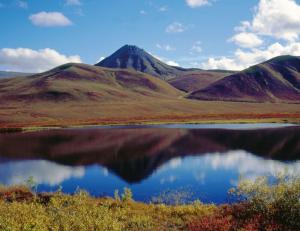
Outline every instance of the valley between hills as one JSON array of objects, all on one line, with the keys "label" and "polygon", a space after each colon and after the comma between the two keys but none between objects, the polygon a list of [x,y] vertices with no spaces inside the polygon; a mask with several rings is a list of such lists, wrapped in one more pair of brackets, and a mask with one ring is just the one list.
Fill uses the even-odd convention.
[{"label": "valley between hills", "polygon": [[217,123],[266,122],[283,122],[300,123],[300,58],[293,56],[280,56],[239,72],[216,70],[186,69],[167,65],[136,46],[125,45],[113,54],[95,65],[69,63],[39,74],[33,74],[17,77],[8,77],[0,78],[0,128],[5,129],[57,126],[106,125],[131,124],[188,123]]}]

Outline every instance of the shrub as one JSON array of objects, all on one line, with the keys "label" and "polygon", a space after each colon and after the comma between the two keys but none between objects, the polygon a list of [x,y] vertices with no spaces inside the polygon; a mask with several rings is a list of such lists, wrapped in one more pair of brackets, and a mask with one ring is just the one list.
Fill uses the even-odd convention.
[{"label": "shrub", "polygon": [[[94,198],[89,195],[85,191],[79,190],[73,195],[63,194],[61,191],[50,194],[37,194],[30,199],[26,198],[27,193],[31,191],[27,189],[9,188],[4,187],[0,189],[0,230],[9,231],[15,231],[19,230],[26,231],[50,231],[92,230],[97,231],[108,230],[113,231],[134,230],[132,231],[158,230],[185,230],[189,222],[194,219],[210,214],[214,213],[216,207],[212,205],[204,205],[198,202],[190,205],[171,206],[147,204],[136,202],[132,199],[132,194],[129,189],[125,189],[121,199],[117,200],[110,198]],[[10,201],[6,200],[6,192],[13,194],[14,189],[18,191],[19,199],[17,200],[11,199]]]},{"label": "shrub", "polygon": [[248,202],[249,206],[247,207],[246,212],[255,216],[262,215],[262,226],[275,223],[281,225],[287,230],[300,230],[300,178],[282,173],[276,176],[275,179],[264,177],[260,177],[253,181],[248,180],[244,180],[240,182],[236,189],[232,191],[232,193],[243,200]]},{"label": "shrub", "polygon": [[124,191],[121,196],[122,197],[122,201],[126,202],[127,201],[132,201],[132,195],[133,197],[131,189],[125,187],[124,190]]},{"label": "shrub", "polygon": [[239,203],[228,205],[220,206],[218,210],[213,214],[194,221],[189,224],[189,230],[193,231],[210,230],[233,230],[256,231],[264,230],[271,231],[287,231],[300,230],[300,181],[299,177],[291,176],[284,174],[279,174],[274,178],[260,177],[253,181],[249,180],[242,180],[236,188],[230,190],[230,193],[238,199]]}]

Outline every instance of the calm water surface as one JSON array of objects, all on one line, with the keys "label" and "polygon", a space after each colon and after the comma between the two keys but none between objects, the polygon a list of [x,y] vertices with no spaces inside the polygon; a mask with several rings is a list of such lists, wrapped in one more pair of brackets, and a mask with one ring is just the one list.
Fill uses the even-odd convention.
[{"label": "calm water surface", "polygon": [[281,124],[244,124],[210,125],[176,125],[142,126],[99,127],[63,129],[24,133],[12,133],[0,134],[0,184],[10,185],[24,183],[31,175],[38,183],[38,191],[55,191],[61,186],[64,192],[73,193],[78,187],[86,190],[91,194],[96,196],[113,195],[116,188],[120,191],[125,187],[132,188],[134,199],[142,201],[149,201],[153,197],[163,192],[176,190],[192,192],[190,199],[199,199],[204,202],[224,203],[229,201],[227,190],[236,185],[239,177],[253,178],[264,175],[272,175],[279,171],[287,170],[294,174],[300,175],[300,126]]}]

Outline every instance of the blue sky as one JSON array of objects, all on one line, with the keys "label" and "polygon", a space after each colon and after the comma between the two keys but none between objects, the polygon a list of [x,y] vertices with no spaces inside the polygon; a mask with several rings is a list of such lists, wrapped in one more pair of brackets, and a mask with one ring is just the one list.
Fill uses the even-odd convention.
[{"label": "blue sky", "polygon": [[32,72],[45,70],[62,63],[72,61],[94,64],[102,57],[106,57],[124,44],[134,44],[144,49],[164,61],[174,65],[212,69],[216,68],[225,69],[241,69],[275,56],[285,54],[300,55],[300,2],[296,0],[249,0],[243,1],[229,0],[86,0],[0,0],[0,70],[28,71]]}]

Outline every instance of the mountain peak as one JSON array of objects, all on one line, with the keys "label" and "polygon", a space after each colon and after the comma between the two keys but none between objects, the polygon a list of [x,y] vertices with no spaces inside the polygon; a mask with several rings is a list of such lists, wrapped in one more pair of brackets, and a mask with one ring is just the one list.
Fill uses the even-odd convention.
[{"label": "mountain peak", "polygon": [[166,79],[174,77],[183,71],[176,68],[168,65],[159,60],[148,53],[144,50],[134,45],[125,45],[119,49],[111,55],[95,65],[98,66],[112,68],[117,68],[130,69],[148,74],[159,78]]},{"label": "mountain peak", "polygon": [[114,54],[123,55],[123,56],[126,55],[131,55],[142,56],[146,56],[149,54],[146,51],[138,47],[138,46],[126,44],[126,45],[123,46],[114,53]]},{"label": "mountain peak", "polygon": [[120,50],[134,52],[138,51],[142,51],[146,52],[144,50],[135,45],[131,45],[127,44],[123,46],[118,50]]}]

